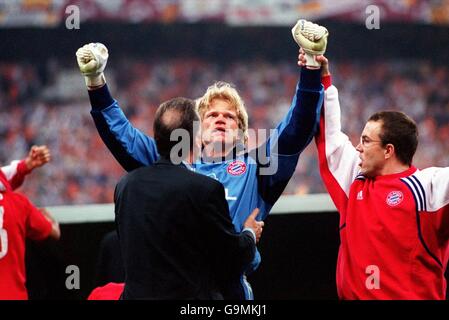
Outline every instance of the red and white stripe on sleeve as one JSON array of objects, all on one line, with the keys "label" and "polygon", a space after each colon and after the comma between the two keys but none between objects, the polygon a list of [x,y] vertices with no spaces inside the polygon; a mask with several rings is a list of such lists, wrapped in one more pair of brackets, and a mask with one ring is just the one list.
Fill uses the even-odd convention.
[{"label": "red and white stripe on sleeve", "polygon": [[330,76],[323,77],[322,81],[325,87],[325,94],[324,103],[320,119],[320,125],[319,130],[316,136],[316,142],[318,151],[320,172],[327,189],[340,214],[345,213],[347,205],[350,188],[359,171],[358,165],[360,161],[358,152],[352,144],[347,136],[341,130],[341,114],[337,88],[331,84]]},{"label": "red and white stripe on sleeve", "polygon": [[449,205],[449,167],[443,168],[431,167],[422,170],[418,170],[414,175],[402,179],[409,187],[417,200],[418,211],[435,212]]},{"label": "red and white stripe on sleeve", "polygon": [[9,165],[1,167],[0,169],[3,173],[7,179],[10,184],[12,189],[14,190],[21,186],[24,180],[25,176],[26,175],[30,172],[27,167],[24,160],[14,160],[16,161],[12,161]]}]

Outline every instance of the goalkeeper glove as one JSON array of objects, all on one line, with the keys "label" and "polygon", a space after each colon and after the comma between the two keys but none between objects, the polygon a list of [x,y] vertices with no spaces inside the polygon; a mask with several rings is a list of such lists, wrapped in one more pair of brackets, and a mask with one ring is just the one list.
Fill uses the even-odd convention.
[{"label": "goalkeeper glove", "polygon": [[321,64],[315,60],[315,56],[324,54],[326,50],[328,34],[328,30],[326,28],[305,20],[300,19],[292,29],[292,34],[295,41],[305,52],[306,62],[306,66],[314,67],[319,68]]},{"label": "goalkeeper glove", "polygon": [[108,57],[108,49],[103,44],[99,43],[90,43],[78,49],[76,53],[77,61],[79,67],[81,72],[85,78],[85,82],[88,87],[98,87],[103,85],[106,83],[105,78],[103,72],[106,66]]}]

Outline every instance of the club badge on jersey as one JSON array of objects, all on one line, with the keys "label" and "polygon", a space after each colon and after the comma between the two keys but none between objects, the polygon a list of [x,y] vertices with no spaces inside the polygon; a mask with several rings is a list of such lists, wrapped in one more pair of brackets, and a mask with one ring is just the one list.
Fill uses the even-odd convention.
[{"label": "club badge on jersey", "polygon": [[228,173],[234,176],[238,176],[244,174],[246,171],[246,165],[243,161],[239,160],[235,160],[228,165],[227,170]]},{"label": "club badge on jersey", "polygon": [[403,201],[404,197],[402,192],[400,191],[393,191],[389,193],[386,199],[386,202],[389,206],[393,207],[398,205]]}]

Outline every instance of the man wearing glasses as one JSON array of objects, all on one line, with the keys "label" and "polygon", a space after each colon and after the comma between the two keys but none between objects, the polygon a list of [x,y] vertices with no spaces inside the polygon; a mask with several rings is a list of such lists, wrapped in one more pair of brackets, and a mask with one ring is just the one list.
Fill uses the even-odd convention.
[{"label": "man wearing glasses", "polygon": [[[415,122],[402,112],[392,111],[377,112],[369,118],[362,133],[360,142],[355,148],[341,130],[340,109],[337,89],[332,85],[327,59],[322,55],[316,58],[322,65],[322,82],[325,88],[325,99],[321,115],[320,126],[316,139],[318,149],[321,175],[328,191],[340,214],[340,245],[337,266],[337,289],[340,299],[446,299],[446,282],[444,275],[449,255],[449,167],[443,168],[434,167],[420,170],[411,164],[418,144],[418,134]],[[306,62],[303,51],[298,58],[300,67]]]}]

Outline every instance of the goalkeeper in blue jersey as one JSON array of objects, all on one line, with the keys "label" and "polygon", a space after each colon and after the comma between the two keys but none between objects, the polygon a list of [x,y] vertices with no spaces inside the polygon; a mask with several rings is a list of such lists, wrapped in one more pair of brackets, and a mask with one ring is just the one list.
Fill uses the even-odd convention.
[{"label": "goalkeeper in blue jersey", "polygon": [[[226,82],[218,82],[209,87],[204,95],[198,99],[198,110],[201,120],[202,153],[200,158],[192,166],[192,170],[214,178],[221,182],[225,189],[232,221],[237,232],[241,232],[245,221],[250,213],[256,208],[261,209],[257,220],[263,220],[282,193],[295,170],[300,154],[313,138],[319,121],[321,107],[323,100],[323,87],[321,83],[320,67],[313,57],[324,53],[327,40],[327,30],[323,27],[301,20],[292,30],[294,39],[308,54],[308,62],[306,67],[301,68],[300,79],[290,108],[284,118],[267,140],[255,150],[246,150],[248,135],[248,116],[243,102],[236,89]],[[108,52],[105,46],[99,43],[90,43],[77,50],[77,61],[86,83],[92,108],[91,113],[101,138],[114,156],[126,171],[130,171],[138,167],[151,165],[159,158],[154,139],[133,127],[109,92],[103,72],[108,58]],[[235,276],[235,281],[228,281],[224,290],[226,299],[254,299],[251,287],[245,277],[257,268],[260,262],[259,252],[244,274]]]}]

